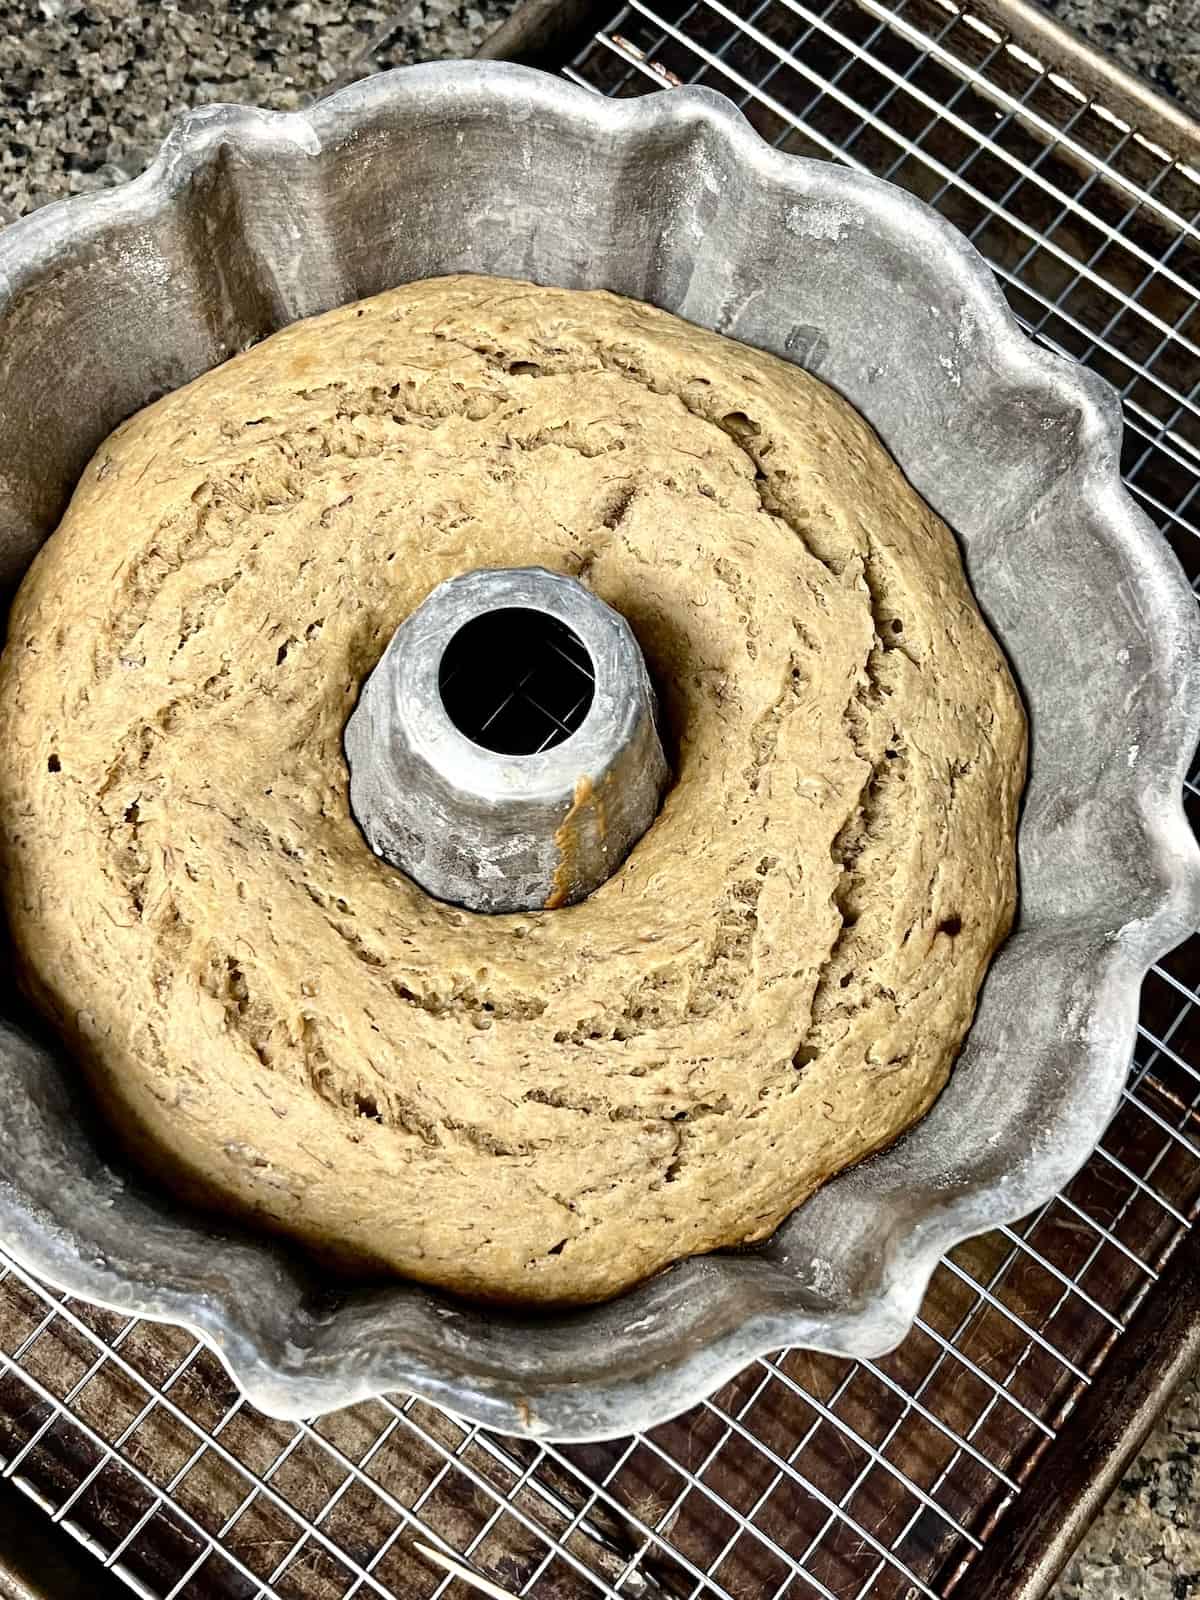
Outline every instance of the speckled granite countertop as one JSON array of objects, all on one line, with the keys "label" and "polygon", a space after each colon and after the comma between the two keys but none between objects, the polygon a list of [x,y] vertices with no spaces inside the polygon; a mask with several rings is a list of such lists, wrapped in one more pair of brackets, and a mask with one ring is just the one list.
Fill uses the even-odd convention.
[{"label": "speckled granite countertop", "polygon": [[1128,70],[1140,74],[1160,92],[1191,108],[1194,115],[1200,116],[1200,3],[1196,0],[1040,0],[1047,12],[1074,29],[1095,47],[1118,60]]},{"label": "speckled granite countertop", "polygon": [[[336,82],[398,7],[362,0],[0,0],[0,222],[13,219],[49,199],[100,187],[140,170],[180,109],[215,100],[237,100],[290,110]],[[1200,1379],[1197,1374],[1178,1398],[1059,1583],[1053,1600],[1200,1600]],[[1200,116],[1200,0],[1042,0],[1051,13]],[[469,54],[511,8],[510,0],[415,0],[390,56],[397,61]]]},{"label": "speckled granite countertop", "polygon": [[[234,100],[292,110],[335,82],[397,11],[406,19],[388,59],[398,61],[469,54],[511,9],[516,0],[412,0],[406,5],[377,0],[44,0],[0,0],[0,221],[10,220],[50,198],[95,188],[141,170],[181,108],[217,100]],[[1200,0],[1043,0],[1050,12],[1200,116]]]},{"label": "speckled granite countertop", "polygon": [[1194,1373],[1167,1411],[1161,1423],[1110,1500],[1052,1592],[1049,1600],[1200,1600],[1200,1373]]}]

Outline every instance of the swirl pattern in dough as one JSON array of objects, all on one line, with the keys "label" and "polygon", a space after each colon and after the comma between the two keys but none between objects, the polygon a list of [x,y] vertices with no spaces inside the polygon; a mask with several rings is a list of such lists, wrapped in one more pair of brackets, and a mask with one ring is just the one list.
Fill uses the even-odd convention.
[{"label": "swirl pattern in dough", "polygon": [[[938,1096],[969,1024],[979,983],[1014,913],[1016,816],[1024,768],[1024,714],[1001,654],[974,606],[952,535],[915,494],[864,422],[822,383],[785,363],[616,296],[459,276],[413,284],[291,327],[137,414],[103,445],[20,591],[0,669],[2,875],[9,917],[26,982],[64,1034],[125,1142],[183,1196],[265,1224],[336,1260],[507,1302],[595,1301],[688,1254],[762,1238],[827,1177],[896,1139]],[[487,565],[537,565],[577,575],[631,621],[657,683],[674,777],[660,816],[613,878],[579,906],[489,919],[434,901],[368,850],[349,811],[341,734],[360,687],[400,621],[445,577]]]}]

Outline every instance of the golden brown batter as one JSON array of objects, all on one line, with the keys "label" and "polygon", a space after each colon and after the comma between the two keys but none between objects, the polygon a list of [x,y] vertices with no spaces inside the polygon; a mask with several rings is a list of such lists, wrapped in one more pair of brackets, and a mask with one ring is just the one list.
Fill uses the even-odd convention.
[{"label": "golden brown batter", "polygon": [[[414,284],[292,327],[135,416],[102,446],[20,592],[0,670],[0,811],[6,905],[29,984],[76,1052],[125,1140],[178,1191],[279,1229],[328,1255],[506,1301],[585,1301],[610,1295],[677,1258],[763,1236],[828,1176],[897,1138],[936,1098],[969,1023],[982,974],[1014,911],[1014,828],[1024,763],[1024,717],[1001,655],[975,610],[951,535],[913,492],[863,421],[824,385],[785,363],[616,296],[460,276]],[[341,733],[361,685],[399,622],[444,578],[482,565],[540,565],[578,575],[631,620],[661,692],[675,777],[661,816],[611,881],[573,909],[488,919],[434,901],[369,852],[349,812]]]}]

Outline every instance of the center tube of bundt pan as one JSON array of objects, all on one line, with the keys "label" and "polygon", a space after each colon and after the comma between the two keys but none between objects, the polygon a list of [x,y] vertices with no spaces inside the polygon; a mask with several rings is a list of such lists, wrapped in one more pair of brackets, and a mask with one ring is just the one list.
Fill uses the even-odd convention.
[{"label": "center tube of bundt pan", "polygon": [[371,849],[439,899],[485,913],[552,910],[584,899],[614,872],[654,819],[670,774],[658,732],[654,692],[640,648],[626,620],[576,580],[539,568],[479,569],[441,583],[401,625],[365,684],[345,733],[352,811]]}]

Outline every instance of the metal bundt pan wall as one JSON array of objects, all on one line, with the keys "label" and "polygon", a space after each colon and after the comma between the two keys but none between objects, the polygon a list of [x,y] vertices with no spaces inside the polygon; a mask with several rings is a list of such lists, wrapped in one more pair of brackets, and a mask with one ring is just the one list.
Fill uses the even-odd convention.
[{"label": "metal bundt pan wall", "polygon": [[1200,717],[1200,636],[1193,597],[1161,538],[1120,487],[1120,406],[1103,381],[1034,347],[1018,330],[979,255],[933,211],[888,184],[769,149],[719,95],[697,89],[613,102],[514,66],[456,63],[406,69],[352,86],[302,116],[218,106],[186,117],[145,176],[115,191],[49,207],[0,234],[0,569],[11,584],[52,528],[95,445],[129,413],[292,320],[424,275],[470,270],[621,291],[812,367],[867,415],[915,485],[959,533],[976,594],[1010,656],[1032,715],[1032,767],[1020,836],[1021,922],[993,965],[965,1052],[933,1113],[894,1148],[830,1183],[759,1249],[685,1262],[606,1306],[543,1321],[472,1310],[410,1285],[330,1296],[312,1268],[276,1245],[218,1230],[107,1163],[72,1064],[5,1025],[0,1056],[0,1237],[28,1268],[77,1295],[193,1328],[217,1346],[254,1405],[291,1418],[401,1387],[497,1429],[575,1439],[613,1435],[661,1420],[711,1391],[757,1354],[788,1343],[874,1357],[905,1335],[939,1254],[970,1234],[1016,1218],[1047,1198],[1083,1164],[1119,1097],[1132,1044],[1141,977],[1200,915],[1200,864],[1178,797]]}]

